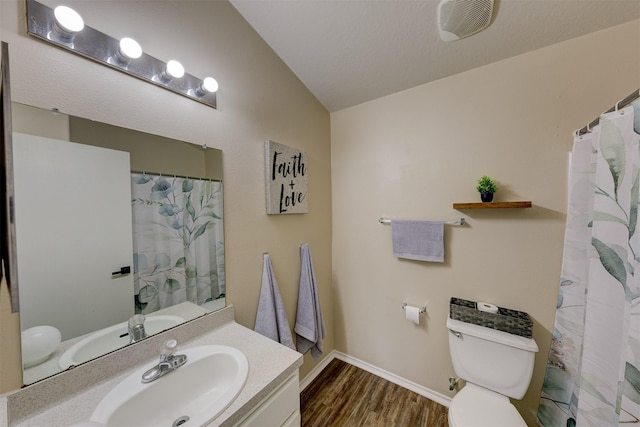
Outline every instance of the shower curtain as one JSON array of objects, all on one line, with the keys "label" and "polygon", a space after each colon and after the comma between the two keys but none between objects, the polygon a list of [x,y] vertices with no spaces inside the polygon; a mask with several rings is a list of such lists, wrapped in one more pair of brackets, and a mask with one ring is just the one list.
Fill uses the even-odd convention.
[{"label": "shower curtain", "polygon": [[132,198],[135,300],[136,313],[147,314],[188,300],[198,305],[225,296],[224,255],[224,244],[222,218],[223,207],[222,183],[206,180],[132,173]]},{"label": "shower curtain", "polygon": [[638,204],[640,197],[640,99],[630,106],[601,116],[599,125],[590,133],[574,138],[569,181],[569,191],[563,261],[555,324],[538,413],[538,424],[545,426],[610,426],[640,424],[640,228],[638,222]]}]

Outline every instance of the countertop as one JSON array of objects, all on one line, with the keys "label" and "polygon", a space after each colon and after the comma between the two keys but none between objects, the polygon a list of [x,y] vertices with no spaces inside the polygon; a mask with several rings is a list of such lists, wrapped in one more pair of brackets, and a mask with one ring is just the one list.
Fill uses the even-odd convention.
[{"label": "countertop", "polygon": [[226,345],[239,349],[249,360],[249,373],[244,388],[230,406],[208,425],[213,427],[233,425],[246,415],[284,380],[302,365],[302,355],[234,322],[233,305],[223,309],[194,320],[130,346],[10,394],[0,397],[0,427],[6,426],[17,427],[67,426],[88,419],[99,402],[106,394],[129,374],[143,366],[151,365],[157,362],[160,345],[168,339],[176,338],[180,349],[209,344]]}]

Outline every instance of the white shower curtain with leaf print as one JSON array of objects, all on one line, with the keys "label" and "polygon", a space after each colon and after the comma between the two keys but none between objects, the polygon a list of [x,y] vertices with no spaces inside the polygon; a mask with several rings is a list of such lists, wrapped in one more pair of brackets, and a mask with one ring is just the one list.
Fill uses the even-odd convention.
[{"label": "white shower curtain with leaf print", "polygon": [[136,313],[146,314],[187,301],[199,304],[225,296],[224,251],[222,216],[222,183],[206,180],[132,173],[132,196],[135,298]]},{"label": "white shower curtain with leaf print", "polygon": [[640,196],[640,99],[627,108],[601,115],[599,125],[589,134],[575,137],[572,155],[563,264],[555,324],[538,413],[538,424],[545,426],[610,426],[640,424],[640,228],[638,224],[638,203]]}]

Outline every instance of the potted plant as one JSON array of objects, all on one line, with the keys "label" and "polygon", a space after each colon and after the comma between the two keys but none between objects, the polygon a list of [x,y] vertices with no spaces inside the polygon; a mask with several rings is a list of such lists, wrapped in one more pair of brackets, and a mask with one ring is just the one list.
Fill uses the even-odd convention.
[{"label": "potted plant", "polygon": [[478,181],[476,188],[480,194],[482,202],[491,202],[493,199],[493,195],[498,189],[498,187],[494,181],[488,176],[482,176]]}]

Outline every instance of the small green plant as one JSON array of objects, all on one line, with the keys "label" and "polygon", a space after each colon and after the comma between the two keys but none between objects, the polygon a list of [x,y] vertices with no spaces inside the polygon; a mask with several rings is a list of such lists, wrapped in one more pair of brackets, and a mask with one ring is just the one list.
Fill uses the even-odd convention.
[{"label": "small green plant", "polygon": [[476,188],[479,193],[494,193],[498,191],[498,187],[494,181],[488,176],[482,176],[478,181]]}]

